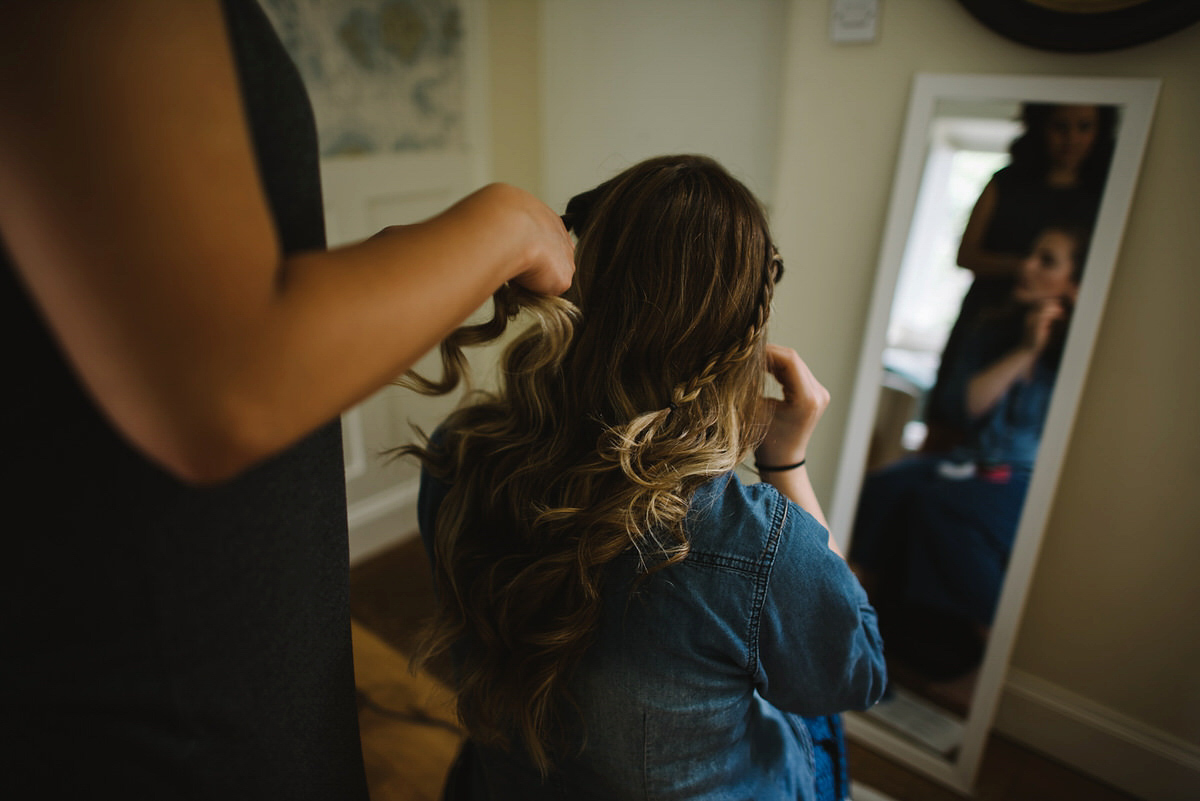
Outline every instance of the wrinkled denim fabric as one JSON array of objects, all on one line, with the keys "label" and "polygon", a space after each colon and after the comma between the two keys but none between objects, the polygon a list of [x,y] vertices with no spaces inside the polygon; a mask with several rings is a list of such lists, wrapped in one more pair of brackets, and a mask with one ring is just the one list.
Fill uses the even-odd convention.
[{"label": "wrinkled denim fabric", "polygon": [[[635,586],[640,560],[632,549],[611,563],[606,574],[602,619],[595,640],[571,685],[582,714],[582,752],[561,760],[545,782],[520,753],[471,746],[471,797],[495,799],[651,799],[732,800],[816,799],[813,744],[801,716],[814,717],[867,707],[878,701],[886,686],[886,673],[875,613],[847,565],[828,548],[828,533],[815,519],[768,484],[745,485],[732,473],[714,479],[695,494],[686,523],[692,550],[682,563],[657,571]],[[421,533],[430,554],[433,522],[447,487],[424,474],[419,505]]]}]

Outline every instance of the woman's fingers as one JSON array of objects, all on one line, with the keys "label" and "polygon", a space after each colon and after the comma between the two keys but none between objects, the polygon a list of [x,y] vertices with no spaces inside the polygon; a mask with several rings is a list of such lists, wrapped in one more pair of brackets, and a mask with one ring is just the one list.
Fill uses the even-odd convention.
[{"label": "woman's fingers", "polygon": [[766,351],[768,370],[783,387],[783,400],[767,400],[771,416],[767,435],[758,450],[758,461],[770,464],[788,464],[804,459],[808,442],[830,399],[828,391],[820,384],[804,362],[793,349],[768,344]]},{"label": "woman's fingers", "polygon": [[829,404],[830,396],[795,350],[768,343],[766,350],[768,370],[781,385],[784,397],[782,403],[789,406],[800,407],[819,416]]},{"label": "woman's fingers", "polygon": [[1057,320],[1064,317],[1065,311],[1061,302],[1055,299],[1044,302],[1030,310],[1027,315],[1026,322],[1027,335],[1030,346],[1037,351],[1042,350],[1048,342],[1053,323]]},{"label": "woman's fingers", "polygon": [[783,389],[785,397],[789,394],[790,388],[796,384],[795,376],[790,372],[787,357],[781,352],[785,349],[769,343],[766,347],[766,359],[768,372],[776,379]]}]

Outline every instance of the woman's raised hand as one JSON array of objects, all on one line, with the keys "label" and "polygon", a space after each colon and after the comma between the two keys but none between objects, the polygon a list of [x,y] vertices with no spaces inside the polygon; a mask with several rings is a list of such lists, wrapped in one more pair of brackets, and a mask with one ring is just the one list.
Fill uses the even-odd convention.
[{"label": "woman's raised hand", "polygon": [[1065,310],[1062,302],[1056,298],[1043,301],[1029,310],[1026,315],[1022,343],[1023,347],[1035,353],[1040,353],[1049,341],[1054,323],[1065,316]]},{"label": "woman's raised hand", "polygon": [[[809,441],[821,416],[830,402],[829,392],[817,380],[804,362],[794,350],[775,345],[766,345],[767,369],[783,388],[782,400],[764,398],[770,409],[771,417],[767,435],[755,453],[756,464],[778,467],[793,465],[805,459]],[[810,514],[823,526],[828,527],[818,500],[811,486],[806,468],[798,466],[787,470],[761,471],[761,477]],[[836,543],[830,538],[828,547],[840,556]]]},{"label": "woman's raised hand", "polygon": [[756,452],[756,459],[760,464],[775,465],[793,464],[804,459],[810,438],[821,416],[830,402],[830,394],[816,378],[794,349],[768,344],[766,350],[768,371],[782,385],[783,399],[764,398],[770,409],[771,417],[767,435]]}]

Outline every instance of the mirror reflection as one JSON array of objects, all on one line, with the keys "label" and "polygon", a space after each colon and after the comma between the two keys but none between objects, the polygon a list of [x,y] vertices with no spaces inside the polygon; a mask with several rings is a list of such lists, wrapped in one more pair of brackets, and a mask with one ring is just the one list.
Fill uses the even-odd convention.
[{"label": "mirror reflection", "polygon": [[1116,143],[1117,106],[939,100],[930,125],[924,170],[888,322],[876,417],[850,543],[849,559],[879,613],[893,685],[890,697],[871,713],[948,757],[956,750],[1000,595],[1086,263],[1090,239]]}]

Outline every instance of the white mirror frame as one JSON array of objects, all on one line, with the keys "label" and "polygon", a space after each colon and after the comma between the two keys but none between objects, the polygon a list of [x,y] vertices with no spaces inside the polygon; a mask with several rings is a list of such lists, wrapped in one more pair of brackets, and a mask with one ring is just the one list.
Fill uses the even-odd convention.
[{"label": "white mirror frame", "polygon": [[911,95],[864,340],[860,357],[830,515],[832,535],[845,553],[861,487],[872,426],[876,414],[887,323],[928,151],[928,133],[938,100],[1015,100],[1054,103],[1119,105],[1122,109],[1116,147],[1094,229],[1086,271],[1071,326],[998,607],[956,758],[951,761],[857,713],[845,716],[847,735],[962,793],[970,794],[1000,697],[1016,633],[1045,528],[1114,267],[1160,84],[1157,80],[1060,77],[917,74]]}]

